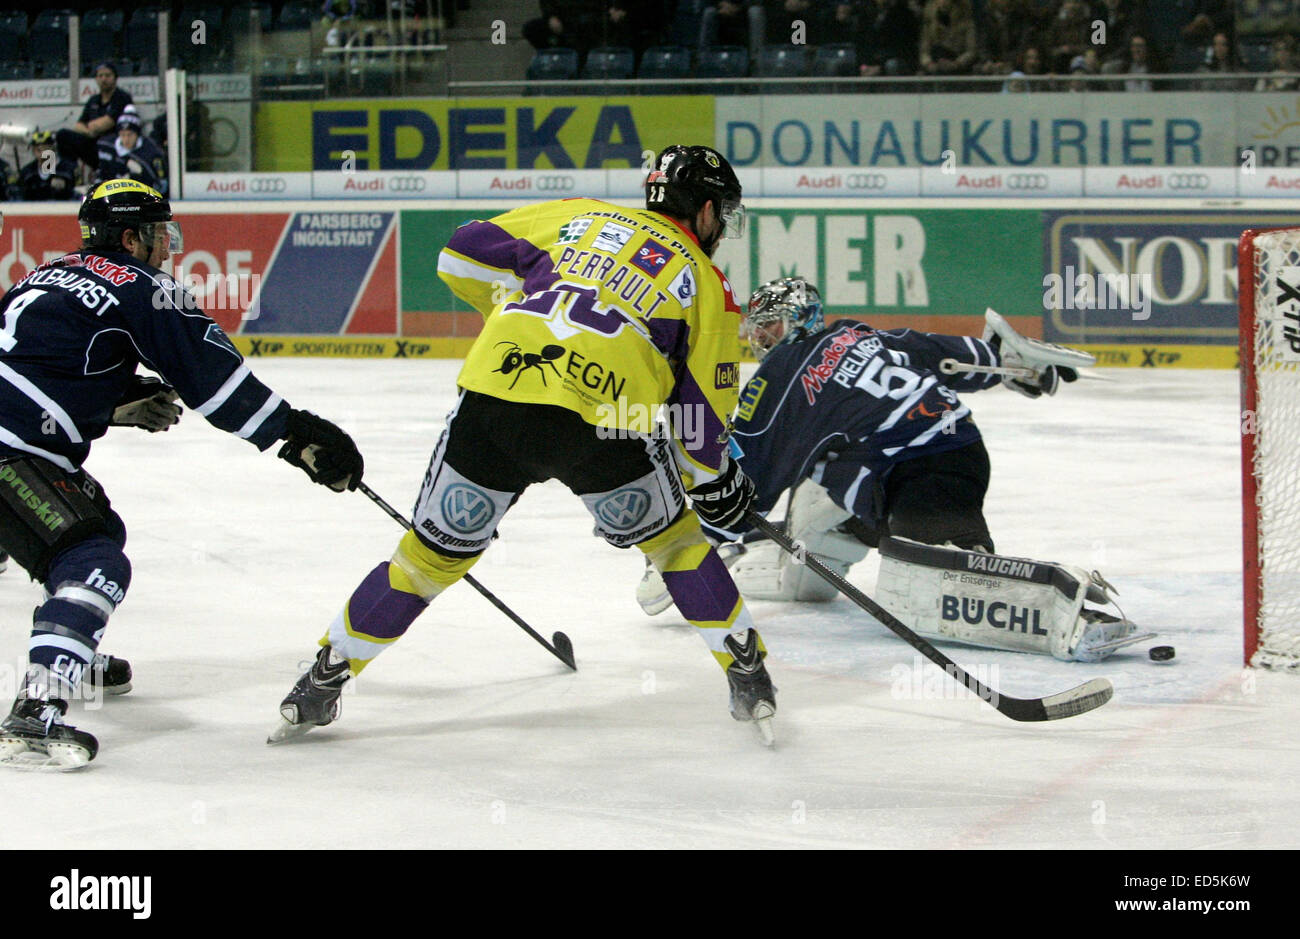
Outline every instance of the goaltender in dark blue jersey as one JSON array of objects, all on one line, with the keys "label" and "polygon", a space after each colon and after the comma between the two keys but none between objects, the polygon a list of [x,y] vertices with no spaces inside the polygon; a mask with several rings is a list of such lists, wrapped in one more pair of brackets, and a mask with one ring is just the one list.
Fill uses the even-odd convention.
[{"label": "goaltender in dark blue jersey", "polygon": [[989,367],[998,364],[997,353],[979,338],[930,334],[909,330],[878,330],[855,320],[839,320],[803,341],[774,344],[742,393],[732,438],[743,468],[759,489],[754,508],[765,514],[773,508],[781,494],[807,477],[826,488],[835,502],[862,519],[879,516],[878,488],[890,468],[898,462],[966,447],[980,438],[967,406],[958,399],[957,392],[981,390],[999,383],[997,375],[972,372],[941,375],[938,362],[947,358]]},{"label": "goaltender in dark blue jersey", "polygon": [[289,405],[253,376],[222,328],[200,310],[192,295],[163,271],[125,252],[97,249],[75,251],[42,265],[17,283],[0,304],[0,389],[0,449],[38,455],[69,471],[77,469],[89,453],[91,441],[105,435],[115,408],[142,363],[176,389],[182,401],[220,429],[236,434],[264,450],[284,436]]}]

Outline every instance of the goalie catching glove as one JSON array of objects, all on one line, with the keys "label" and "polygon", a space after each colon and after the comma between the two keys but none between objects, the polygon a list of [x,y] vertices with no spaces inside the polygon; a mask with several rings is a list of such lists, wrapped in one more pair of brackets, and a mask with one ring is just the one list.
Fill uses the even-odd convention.
[{"label": "goalie catching glove", "polygon": [[182,410],[175,402],[179,393],[171,386],[155,377],[135,375],[114,408],[110,421],[111,426],[132,426],[142,428],[152,433],[167,430],[179,421]]},{"label": "goalie catching glove", "polygon": [[715,479],[688,490],[695,512],[707,524],[718,529],[729,530],[739,525],[756,497],[756,490],[753,482],[746,475],[735,460],[728,458]]},{"label": "goalie catching glove", "polygon": [[1078,368],[1095,365],[1095,357],[1088,353],[1051,343],[1022,336],[1013,329],[1002,316],[991,309],[986,309],[986,328],[983,338],[997,351],[1001,365],[1008,368],[1025,368],[1035,372],[1032,378],[1004,376],[1003,383],[1008,387],[1030,398],[1055,394],[1060,381],[1073,382],[1079,377]]},{"label": "goalie catching glove", "polygon": [[361,480],[364,466],[362,455],[349,435],[333,423],[310,412],[290,409],[286,423],[286,441],[277,454],[280,458],[302,469],[312,481],[338,492],[355,490]]}]

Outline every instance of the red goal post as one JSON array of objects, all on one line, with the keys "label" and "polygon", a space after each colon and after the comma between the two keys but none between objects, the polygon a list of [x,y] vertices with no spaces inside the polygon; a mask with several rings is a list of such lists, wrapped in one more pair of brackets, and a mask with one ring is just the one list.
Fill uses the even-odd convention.
[{"label": "red goal post", "polygon": [[1244,660],[1251,665],[1300,670],[1300,228],[1247,230],[1238,244],[1239,311],[1239,352],[1241,405],[1244,608]]}]

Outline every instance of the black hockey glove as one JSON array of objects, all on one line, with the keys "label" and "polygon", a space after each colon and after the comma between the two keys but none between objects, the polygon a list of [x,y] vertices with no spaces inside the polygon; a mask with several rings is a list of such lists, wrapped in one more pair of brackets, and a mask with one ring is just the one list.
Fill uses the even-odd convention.
[{"label": "black hockey glove", "polygon": [[718,529],[729,530],[739,525],[756,497],[756,491],[753,481],[749,479],[734,459],[729,459],[721,474],[716,479],[688,490],[695,512],[707,524]]},{"label": "black hockey glove", "polygon": [[333,423],[307,411],[290,410],[286,424],[286,441],[277,454],[280,458],[304,470],[311,480],[339,492],[355,490],[361,481],[363,470],[363,458],[350,436]]},{"label": "black hockey glove", "polygon": [[115,407],[110,420],[110,425],[140,427],[152,433],[167,430],[179,421],[183,409],[175,403],[179,393],[171,386],[155,377],[135,375]]},{"label": "black hockey glove", "polygon": [[1070,383],[1078,380],[1078,373],[1075,369],[1063,366],[1046,366],[1031,380],[1004,377],[1003,382],[1010,388],[1030,398],[1036,398],[1044,394],[1054,395],[1060,382]]}]

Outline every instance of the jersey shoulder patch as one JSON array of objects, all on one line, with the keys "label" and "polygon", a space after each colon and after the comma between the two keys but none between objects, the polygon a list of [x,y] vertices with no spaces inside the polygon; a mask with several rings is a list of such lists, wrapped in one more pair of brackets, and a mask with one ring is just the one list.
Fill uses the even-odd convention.
[{"label": "jersey shoulder patch", "polygon": [[725,304],[725,308],[729,311],[738,314],[742,313],[740,307],[735,297],[734,292],[729,280],[715,264],[712,269],[719,281],[723,289]]},{"label": "jersey shoulder patch", "polygon": [[747,421],[752,419],[759,402],[768,384],[765,379],[758,377],[753,377],[741,393],[738,411],[738,417]]},{"label": "jersey shoulder patch", "polygon": [[229,352],[239,358],[243,359],[238,350],[224,331],[218,324],[214,322],[208,326],[204,336],[204,341],[209,342]]}]

